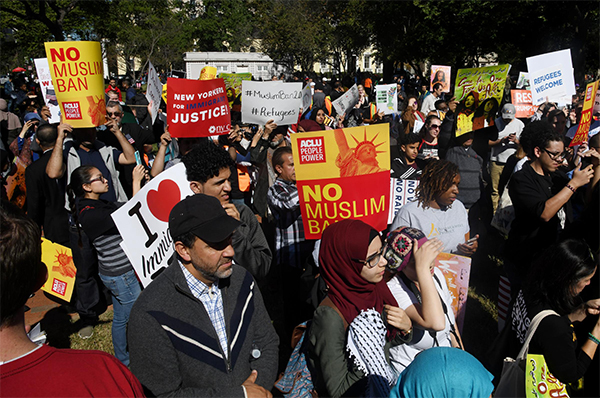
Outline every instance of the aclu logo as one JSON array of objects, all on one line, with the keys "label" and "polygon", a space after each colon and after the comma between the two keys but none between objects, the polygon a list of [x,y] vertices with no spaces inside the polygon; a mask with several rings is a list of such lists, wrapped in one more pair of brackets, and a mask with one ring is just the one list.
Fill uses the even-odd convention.
[{"label": "aclu logo", "polygon": [[228,123],[223,125],[217,126],[213,126],[215,125],[210,126],[208,130],[210,135],[219,135],[229,133],[231,129],[231,125]]},{"label": "aclu logo", "polygon": [[300,164],[322,163],[326,163],[325,149],[324,144],[324,137],[320,137],[306,138],[298,138],[299,158]]},{"label": "aclu logo", "polygon": [[70,120],[77,120],[82,119],[80,105],[81,104],[77,101],[73,102],[63,102],[63,106],[65,115],[65,119]]}]

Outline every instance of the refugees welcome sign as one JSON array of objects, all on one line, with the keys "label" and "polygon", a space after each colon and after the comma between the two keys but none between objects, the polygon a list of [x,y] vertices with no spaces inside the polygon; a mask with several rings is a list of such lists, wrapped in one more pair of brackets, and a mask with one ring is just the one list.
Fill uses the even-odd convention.
[{"label": "refugees welcome sign", "polygon": [[168,88],[168,106],[167,111],[169,130],[172,137],[206,137],[230,133],[231,125],[231,118],[223,79],[205,80],[197,80],[169,78],[167,82]]}]

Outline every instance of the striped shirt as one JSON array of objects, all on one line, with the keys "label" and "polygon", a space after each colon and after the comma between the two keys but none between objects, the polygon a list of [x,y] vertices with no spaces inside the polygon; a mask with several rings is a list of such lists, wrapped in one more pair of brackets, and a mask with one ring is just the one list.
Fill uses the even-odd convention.
[{"label": "striped shirt", "polygon": [[201,301],[207,312],[213,326],[218,336],[221,347],[225,357],[228,357],[228,343],[221,290],[218,287],[218,280],[209,287],[191,274],[184,265],[180,261],[180,266],[184,275],[189,288],[194,297]]},{"label": "striped shirt", "polygon": [[92,242],[97,252],[98,260],[98,270],[100,274],[107,276],[119,276],[133,269],[131,264],[127,256],[121,247],[122,237],[118,235],[102,235],[98,237]]},{"label": "striped shirt", "polygon": [[286,264],[293,267],[302,267],[302,247],[301,243],[305,241],[305,236],[301,214],[298,190],[296,183],[277,178],[274,183],[269,189],[268,194],[268,203],[276,221],[276,236],[275,247],[278,264]]}]

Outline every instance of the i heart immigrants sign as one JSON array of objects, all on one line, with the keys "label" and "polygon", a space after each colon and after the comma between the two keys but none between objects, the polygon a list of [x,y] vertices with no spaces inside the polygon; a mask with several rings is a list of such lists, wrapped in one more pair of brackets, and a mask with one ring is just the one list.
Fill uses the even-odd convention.
[{"label": "i heart immigrants sign", "polygon": [[174,253],[173,243],[168,228],[168,219],[170,212],[175,205],[184,198],[193,194],[186,178],[186,170],[182,162],[160,174],[148,183],[130,200],[113,213],[112,217],[123,239],[121,245],[128,257],[137,275],[144,287],[151,283],[167,264],[168,260]]}]

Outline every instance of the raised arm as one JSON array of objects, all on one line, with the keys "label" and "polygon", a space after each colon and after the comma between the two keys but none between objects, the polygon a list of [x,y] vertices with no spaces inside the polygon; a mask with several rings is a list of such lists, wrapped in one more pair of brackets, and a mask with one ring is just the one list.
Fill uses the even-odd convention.
[{"label": "raised arm", "polygon": [[63,154],[64,140],[68,132],[72,132],[73,128],[69,124],[63,123],[57,127],[58,133],[54,148],[48,163],[46,167],[46,173],[48,177],[54,179],[61,178],[64,174],[66,170],[66,166],[63,159]]},{"label": "raised arm", "polygon": [[122,152],[118,160],[119,164],[123,165],[136,163],[135,154],[135,150],[131,144],[123,134],[116,121],[109,119],[105,124],[116,137],[122,149]]}]

